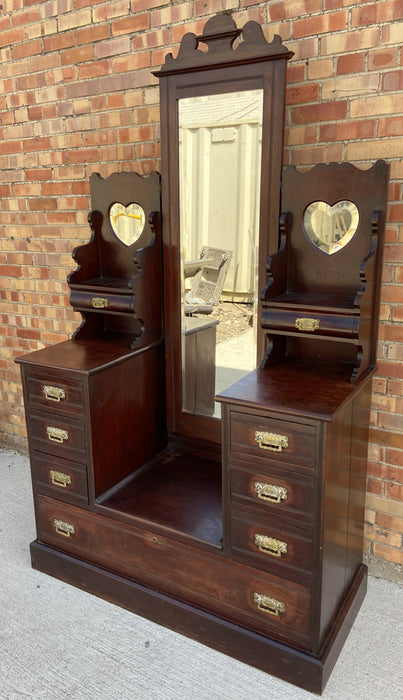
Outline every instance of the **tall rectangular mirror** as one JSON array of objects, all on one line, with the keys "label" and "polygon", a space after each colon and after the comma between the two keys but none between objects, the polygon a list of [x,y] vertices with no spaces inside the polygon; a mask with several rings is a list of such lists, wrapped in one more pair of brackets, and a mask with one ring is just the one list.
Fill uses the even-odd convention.
[{"label": "tall rectangular mirror", "polygon": [[263,104],[263,89],[256,89],[180,99],[178,103],[179,117],[180,244],[181,264],[181,315],[182,409],[191,413],[219,417],[220,405],[213,400],[215,395],[255,368],[256,362],[260,189]]}]

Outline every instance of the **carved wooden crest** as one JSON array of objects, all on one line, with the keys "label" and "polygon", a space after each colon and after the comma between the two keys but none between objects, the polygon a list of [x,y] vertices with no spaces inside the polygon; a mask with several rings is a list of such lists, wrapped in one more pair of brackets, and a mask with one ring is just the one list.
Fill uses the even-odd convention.
[{"label": "carved wooden crest", "polygon": [[[242,29],[237,28],[235,21],[228,15],[223,14],[212,17],[208,20],[204,28],[203,34],[198,36],[193,33],[188,33],[183,36],[177,57],[173,57],[171,53],[166,56],[165,63],[159,73],[183,72],[187,70],[204,69],[212,65],[234,63],[246,63],[252,60],[265,60],[281,56],[288,60],[294,54],[283,45],[280,35],[275,35],[270,43],[265,38],[261,25],[254,21],[247,22]],[[208,49],[202,50],[203,45]]]}]

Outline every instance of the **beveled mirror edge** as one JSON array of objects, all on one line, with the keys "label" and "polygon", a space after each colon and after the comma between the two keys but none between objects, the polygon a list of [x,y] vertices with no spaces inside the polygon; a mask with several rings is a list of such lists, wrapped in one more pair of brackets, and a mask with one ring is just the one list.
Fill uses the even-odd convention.
[{"label": "beveled mirror edge", "polygon": [[[307,205],[303,213],[302,222],[302,229],[309,242],[321,253],[328,256],[340,253],[350,242],[358,230],[360,219],[359,209],[353,201],[344,199],[333,202],[332,204],[323,200],[316,200]],[[323,236],[323,231],[318,232],[314,218],[316,214],[320,214],[320,212],[325,213],[327,217],[333,222],[335,218],[335,226],[340,230],[336,233],[334,230],[331,237],[328,233],[329,242]],[[340,215],[346,211],[350,214],[350,221],[348,226],[342,217],[337,218],[336,210],[340,210]]]},{"label": "beveled mirror edge", "polygon": [[[125,205],[120,202],[113,202],[110,207],[108,212],[109,222],[113,232],[119,242],[128,247],[129,247],[138,241],[143,233],[145,227],[146,221],[145,213],[143,207],[138,203],[133,201]],[[132,229],[132,221],[139,220],[141,229],[138,231],[123,232],[119,230],[118,221],[122,217],[126,218],[130,220],[130,229]],[[138,214],[131,213],[131,208],[137,208]],[[113,209],[121,207],[121,209],[115,214],[113,214]]]}]

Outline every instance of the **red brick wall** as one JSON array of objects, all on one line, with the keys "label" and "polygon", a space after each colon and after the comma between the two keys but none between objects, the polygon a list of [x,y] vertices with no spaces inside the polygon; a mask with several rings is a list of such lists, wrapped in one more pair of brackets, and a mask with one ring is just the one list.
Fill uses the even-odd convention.
[{"label": "red brick wall", "polygon": [[70,255],[73,248],[90,237],[86,219],[89,208],[88,177],[94,170],[105,176],[116,170],[136,170],[144,174],[160,167],[158,83],[151,73],[189,30],[200,33],[207,17],[218,11],[230,11],[240,27],[251,18],[263,23],[267,39],[277,32],[295,55],[289,66],[287,100],[285,161],[300,165],[347,160],[366,167],[383,157],[392,164],[383,277],[378,373],[374,385],[367,504],[366,548],[374,569],[389,577],[402,565],[403,497],[403,208],[402,197],[403,169],[403,4],[401,0],[289,0],[258,2],[251,0],[2,0],[0,13],[0,278],[1,324],[0,391],[1,399],[0,442],[22,449],[26,444],[20,378],[13,360],[19,354],[67,338],[80,321],[68,306],[67,274],[74,266]]}]

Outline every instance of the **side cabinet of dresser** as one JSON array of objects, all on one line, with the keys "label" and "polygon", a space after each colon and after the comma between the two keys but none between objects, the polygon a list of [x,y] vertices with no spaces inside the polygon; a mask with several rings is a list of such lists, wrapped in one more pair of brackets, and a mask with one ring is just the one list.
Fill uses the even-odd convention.
[{"label": "side cabinet of dresser", "polygon": [[34,495],[39,494],[90,509],[102,495],[138,468],[164,446],[163,409],[159,395],[162,379],[162,344],[136,352],[112,343],[94,339],[83,341],[67,341],[24,356],[18,360],[21,365]]},{"label": "side cabinet of dresser", "polygon": [[[315,415],[309,395],[297,411],[290,392],[289,408],[283,398],[283,406],[278,406],[275,389],[270,403],[269,393],[276,383],[276,373],[258,370],[249,377],[239,382],[222,394],[223,403],[225,536],[229,557],[233,560],[277,576],[283,583],[285,591],[295,584],[302,584],[309,593],[309,652],[322,657],[327,644],[341,624],[358,588],[365,585],[366,568],[361,564],[365,485],[366,452],[367,448],[365,422],[368,417],[368,382],[340,402],[329,399],[326,412]],[[255,602],[271,624],[287,613],[287,600],[262,594],[256,589]],[[268,394],[259,406],[259,390]]]},{"label": "side cabinet of dresser", "polygon": [[31,453],[31,466],[34,492],[43,494],[85,507],[89,505],[88,479],[89,443],[85,421],[87,402],[86,387],[82,377],[67,372],[60,374],[50,367],[38,365],[24,365],[23,372],[26,413]]}]

